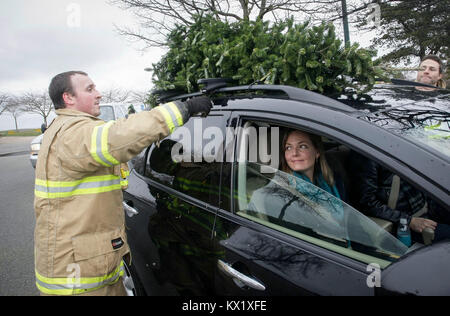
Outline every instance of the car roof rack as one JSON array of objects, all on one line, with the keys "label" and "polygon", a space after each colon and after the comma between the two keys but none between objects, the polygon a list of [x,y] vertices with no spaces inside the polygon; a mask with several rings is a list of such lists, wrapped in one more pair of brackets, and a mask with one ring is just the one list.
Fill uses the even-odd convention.
[{"label": "car roof rack", "polygon": [[289,100],[292,100],[315,104],[328,107],[331,107],[352,112],[356,110],[355,109],[329,97],[320,94],[312,91],[295,87],[282,85],[273,85],[258,84],[254,85],[233,87],[229,87],[221,89],[220,88],[220,92],[252,91],[277,91],[282,92],[287,96]]},{"label": "car roof rack", "polygon": [[185,99],[206,94],[228,93],[243,92],[269,91],[274,92],[278,91],[287,96],[287,99],[320,105],[322,106],[329,107],[349,112],[355,112],[355,109],[345,104],[331,98],[312,91],[290,86],[282,85],[253,84],[242,86],[237,86],[227,87],[227,84],[235,81],[227,78],[214,78],[210,79],[200,79],[197,84],[203,84],[206,86],[199,92],[184,94],[176,94],[181,91],[171,90],[158,90],[151,93],[159,95],[158,102],[163,103],[181,99]]},{"label": "car roof rack", "polygon": [[234,79],[228,78],[209,78],[205,79],[199,79],[196,84],[203,85],[205,86],[201,89],[202,93],[208,93],[206,94],[213,92],[213,91],[227,86],[228,83],[235,83]]},{"label": "car roof rack", "polygon": [[417,86],[433,88],[438,89],[439,87],[419,82],[412,81],[408,80],[398,79],[393,78],[391,79],[390,79],[392,83],[396,85],[411,86]]}]

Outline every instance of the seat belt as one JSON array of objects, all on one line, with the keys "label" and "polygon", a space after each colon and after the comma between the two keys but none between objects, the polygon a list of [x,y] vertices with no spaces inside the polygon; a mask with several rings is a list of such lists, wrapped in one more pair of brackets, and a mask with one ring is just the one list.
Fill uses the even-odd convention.
[{"label": "seat belt", "polygon": [[388,201],[388,205],[391,209],[395,209],[397,205],[399,195],[400,185],[400,177],[397,175],[393,175],[392,181],[391,188]]},{"label": "seat belt", "polygon": [[[396,175],[393,175],[392,183],[388,201],[388,205],[391,209],[395,209],[397,205],[399,195],[400,183],[400,177]],[[428,207],[427,208],[427,203],[425,202],[424,206],[418,211],[411,216],[415,217],[419,217],[427,213]]]},{"label": "seat belt", "polygon": [[[396,175],[394,175],[392,180],[391,189],[388,202],[388,206],[392,209],[395,209],[396,207],[399,195],[400,183],[400,177]],[[431,245],[433,240],[434,240],[435,236],[434,230],[429,228],[425,228],[422,232],[422,237],[425,245]],[[428,208],[426,201],[425,204],[423,208],[411,216],[415,217],[419,217],[426,213]]]}]

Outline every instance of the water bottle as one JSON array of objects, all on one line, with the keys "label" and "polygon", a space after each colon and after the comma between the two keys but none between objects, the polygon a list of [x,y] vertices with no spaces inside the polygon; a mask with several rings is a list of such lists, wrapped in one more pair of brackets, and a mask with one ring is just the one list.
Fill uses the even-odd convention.
[{"label": "water bottle", "polygon": [[410,227],[409,229],[407,218],[401,218],[400,221],[400,223],[397,230],[397,238],[404,244],[408,247],[410,247],[412,242],[411,240],[411,236]]}]

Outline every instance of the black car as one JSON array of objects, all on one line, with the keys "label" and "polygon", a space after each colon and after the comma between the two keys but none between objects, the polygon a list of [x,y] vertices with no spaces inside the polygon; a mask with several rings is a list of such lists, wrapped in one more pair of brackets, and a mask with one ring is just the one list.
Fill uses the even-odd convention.
[{"label": "black car", "polygon": [[[393,223],[369,217],[350,199],[357,185],[353,177],[355,155],[378,162],[424,193],[446,211],[450,213],[450,92],[446,90],[423,91],[413,86],[379,84],[367,95],[355,96],[350,93],[334,98],[287,86],[259,85],[219,88],[210,95],[215,105],[208,117],[192,117],[187,124],[159,143],[152,145],[130,162],[132,168],[128,188],[124,193],[127,233],[132,255],[131,284],[136,294],[161,295],[383,295],[389,294],[450,295],[450,240],[424,245],[415,243],[409,248],[396,239]],[[322,203],[313,203],[286,185],[292,176],[279,170],[279,148],[284,132],[288,127],[319,135],[323,141],[329,161],[343,176],[349,198],[345,202],[331,197]],[[274,188],[269,208],[263,212],[251,205],[259,202],[255,192],[266,186]],[[338,223],[330,213],[333,208],[339,209],[342,215]],[[198,94],[171,96],[163,101],[187,98]]]}]

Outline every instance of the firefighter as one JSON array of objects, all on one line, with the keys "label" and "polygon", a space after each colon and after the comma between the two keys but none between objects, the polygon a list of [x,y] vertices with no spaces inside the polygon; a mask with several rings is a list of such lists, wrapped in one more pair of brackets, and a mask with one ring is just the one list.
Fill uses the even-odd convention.
[{"label": "firefighter", "polygon": [[96,89],[95,85],[85,72],[72,71],[59,74],[53,78],[49,87],[49,93],[58,115],[44,135],[36,169],[35,192],[35,200],[34,204],[36,216],[35,243],[35,262],[36,284],[42,295],[125,295],[122,279],[124,272],[122,258],[129,253],[124,223],[124,218],[122,188],[126,186],[128,173],[125,163],[152,143],[160,140],[185,123],[195,113],[209,113],[212,104],[209,98],[205,96],[196,97],[184,102],[176,101],[159,106],[150,111],[144,111],[116,121],[104,122],[96,117],[100,114],[99,105],[101,95]]}]

